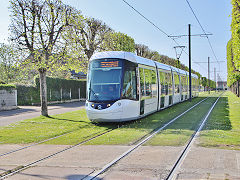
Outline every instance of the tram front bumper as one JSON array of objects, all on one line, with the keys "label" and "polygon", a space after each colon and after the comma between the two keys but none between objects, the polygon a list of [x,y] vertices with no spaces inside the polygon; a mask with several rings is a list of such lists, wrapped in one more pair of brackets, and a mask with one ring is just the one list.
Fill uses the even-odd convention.
[{"label": "tram front bumper", "polygon": [[120,122],[122,117],[123,110],[122,107],[118,107],[118,108],[111,107],[106,109],[100,110],[94,109],[91,107],[86,107],[86,109],[87,115],[90,120],[94,122]]}]

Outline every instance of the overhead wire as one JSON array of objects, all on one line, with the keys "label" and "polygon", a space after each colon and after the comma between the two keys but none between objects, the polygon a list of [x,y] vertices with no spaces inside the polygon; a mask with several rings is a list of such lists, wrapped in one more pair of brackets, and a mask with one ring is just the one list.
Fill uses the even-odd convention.
[{"label": "overhead wire", "polygon": [[190,4],[188,0],[186,0],[186,1],[188,5],[191,10],[191,12],[192,12],[194,16],[201,28],[203,32],[207,38],[210,48],[215,58],[219,65],[219,62],[214,50],[213,49],[212,45],[208,36],[206,32],[200,22],[196,14]]},{"label": "overhead wire", "polygon": [[[176,38],[174,38],[169,35],[163,30],[156,25],[154,23],[141,13],[135,8],[131,5],[125,0],[121,0],[131,8],[142,17],[156,28],[165,35],[169,38],[173,40],[179,47],[181,45],[174,39]],[[183,51],[184,53],[189,56],[189,55],[184,49]],[[206,70],[204,67],[197,63],[199,66]],[[193,59],[192,60],[194,63]]]}]

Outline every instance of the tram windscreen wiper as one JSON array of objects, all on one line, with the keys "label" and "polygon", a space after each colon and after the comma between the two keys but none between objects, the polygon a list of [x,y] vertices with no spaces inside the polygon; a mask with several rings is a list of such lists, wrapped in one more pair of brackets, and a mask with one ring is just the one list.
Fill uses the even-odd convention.
[{"label": "tram windscreen wiper", "polygon": [[92,92],[94,96],[98,101],[98,95],[93,91],[91,87],[89,87],[90,95],[91,97],[91,92]]}]

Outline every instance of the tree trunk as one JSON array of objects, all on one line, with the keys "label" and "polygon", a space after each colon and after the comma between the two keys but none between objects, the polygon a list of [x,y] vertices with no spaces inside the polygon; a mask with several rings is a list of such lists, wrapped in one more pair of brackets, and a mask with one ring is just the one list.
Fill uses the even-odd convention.
[{"label": "tree trunk", "polygon": [[46,116],[48,116],[47,100],[47,90],[46,75],[46,69],[43,68],[39,69],[39,71],[40,79],[39,77],[40,85],[40,91],[41,107],[41,115]]}]

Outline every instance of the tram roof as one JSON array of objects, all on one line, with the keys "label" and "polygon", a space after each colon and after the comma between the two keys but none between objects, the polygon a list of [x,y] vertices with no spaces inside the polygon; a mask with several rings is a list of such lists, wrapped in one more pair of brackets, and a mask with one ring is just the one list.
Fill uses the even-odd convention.
[{"label": "tram roof", "polygon": [[156,62],[155,62],[157,66],[158,69],[161,69],[171,71],[171,67],[168,65],[162,63]]},{"label": "tram roof", "polygon": [[185,75],[187,75],[187,72],[181,69],[179,69],[179,73]]},{"label": "tram roof", "polygon": [[[135,55],[134,53],[121,51],[107,51],[103,52],[100,52],[93,54],[89,61],[91,61],[95,59],[115,58],[118,59],[125,59],[132,62],[144,65],[153,66],[151,67],[155,67],[157,66],[158,69],[169,70],[173,69],[172,70],[177,72],[181,74],[188,75],[188,74],[186,71],[161,63],[148,59]],[[192,74],[192,77],[197,78],[199,77],[195,74]],[[155,64],[156,62],[156,65]]]},{"label": "tram roof", "polygon": [[198,79],[198,76],[195,74],[191,74],[192,76],[193,77],[197,79]]},{"label": "tram roof", "polygon": [[145,65],[151,66],[155,67],[154,61],[152,60],[151,60],[141,57],[138,56],[133,53],[129,52],[119,51],[107,51],[103,52],[96,53],[91,57],[90,61],[96,59],[113,58],[121,59],[125,59],[132,62]]}]

